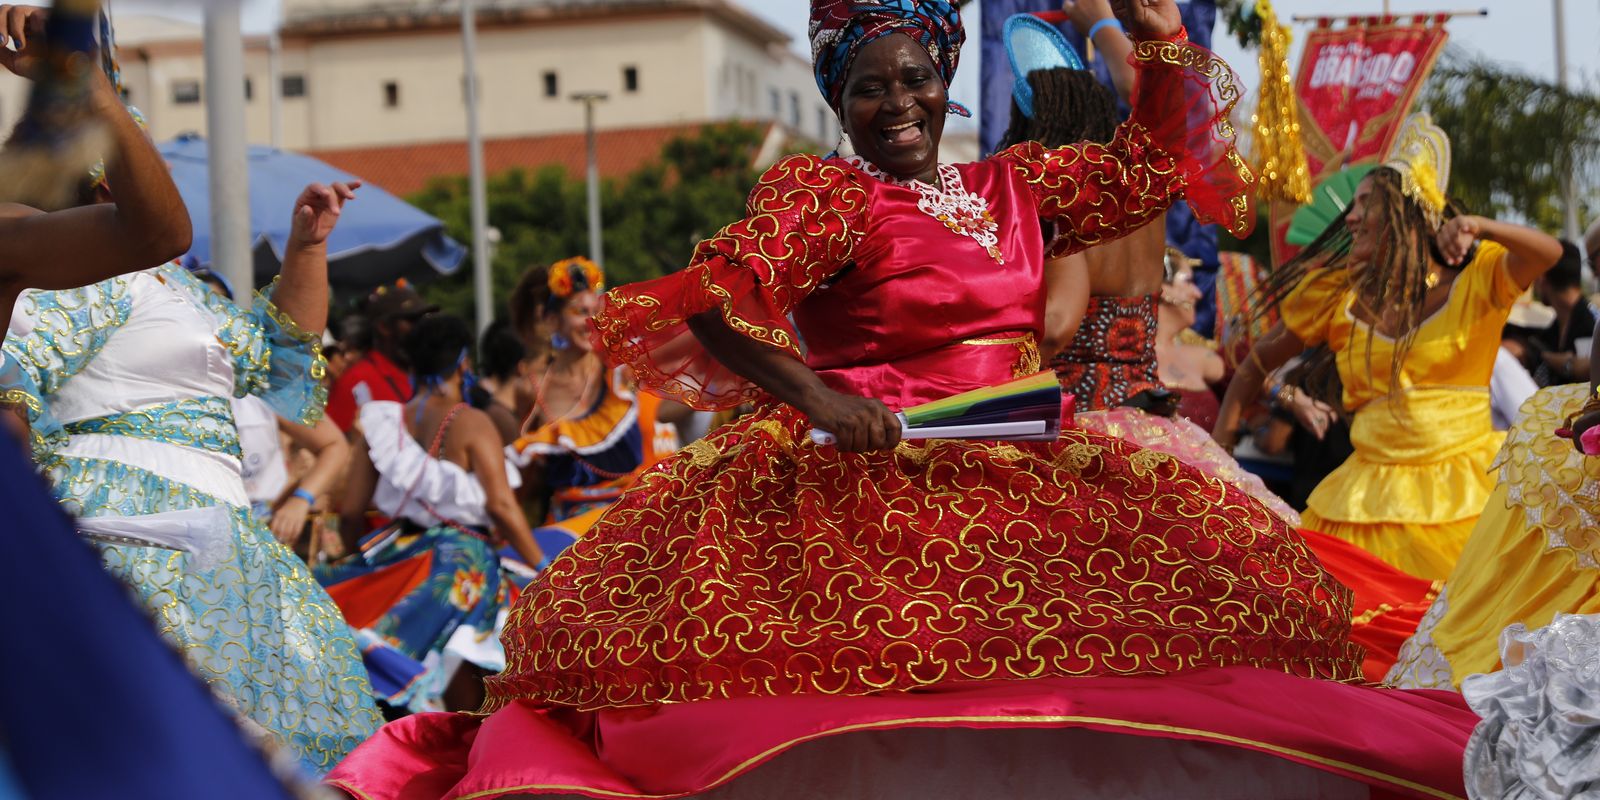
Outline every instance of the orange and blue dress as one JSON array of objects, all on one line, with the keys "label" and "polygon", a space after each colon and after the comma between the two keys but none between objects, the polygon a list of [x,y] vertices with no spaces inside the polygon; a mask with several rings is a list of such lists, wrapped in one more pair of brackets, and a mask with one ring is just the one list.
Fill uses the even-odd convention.
[{"label": "orange and blue dress", "polygon": [[591,405],[572,418],[549,420],[507,447],[512,462],[525,469],[536,462],[551,493],[547,519],[533,534],[550,557],[571,541],[584,536],[605,511],[644,471],[678,447],[674,427],[657,422],[660,397],[637,391],[623,366],[606,371],[598,395]]},{"label": "orange and blue dress", "polygon": [[[1070,733],[1075,728],[1232,745],[1301,771],[1384,786],[1460,786],[1460,754],[1472,722],[1457,698],[1358,688],[1361,654],[1347,639],[1351,599],[1283,520],[1242,491],[1165,454],[1074,428],[1052,443],[909,441],[883,452],[847,453],[812,443],[808,419],[720,364],[687,328],[690,317],[714,310],[740,335],[803,358],[830,388],[904,407],[1036,372],[1044,305],[1041,218],[1057,223],[1071,249],[1106,240],[1146,223],[1180,194],[1231,223],[1247,215],[1244,175],[1228,142],[1185,131],[1179,99],[1225,67],[1183,43],[1143,42],[1135,54],[1151,92],[1112,144],[1047,149],[1026,143],[974,164],[941,167],[941,187],[900,184],[856,160],[792,155],[768,170],[749,198],[747,216],[701,244],[685,271],[609,292],[596,322],[598,344],[647,388],[706,409],[753,401],[757,409],[652,467],[519,600],[506,627],[507,670],[490,680],[482,715],[418,715],[389,725],[342,764],[331,782],[363,798],[491,798],[528,793],[651,798],[704,792],[760,768],[731,787],[762,797],[796,797],[819,785],[784,770],[814,742],[857,731],[910,737],[914,728]],[[1065,746],[1048,759],[1001,754],[1020,773],[1042,774],[1075,758]]]},{"label": "orange and blue dress", "polygon": [[[485,509],[487,494],[476,476],[415,440],[405,421],[406,407],[398,402],[374,400],[360,406],[357,418],[376,478],[371,504],[389,523],[363,537],[359,551],[348,560],[318,566],[314,572],[355,631],[375,694],[392,706],[416,711],[441,709],[443,695],[456,671],[466,662],[491,672],[502,668],[505,660],[496,642],[506,610],[518,592],[490,542],[491,519]],[[507,463],[507,478],[514,488],[520,478]]]}]

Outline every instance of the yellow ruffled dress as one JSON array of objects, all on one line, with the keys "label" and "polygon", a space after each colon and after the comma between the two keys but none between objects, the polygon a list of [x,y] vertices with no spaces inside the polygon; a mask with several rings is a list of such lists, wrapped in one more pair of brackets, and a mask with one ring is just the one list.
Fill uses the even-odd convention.
[{"label": "yellow ruffled dress", "polygon": [[1491,465],[1505,437],[1492,428],[1488,387],[1503,328],[1513,304],[1522,291],[1506,270],[1506,249],[1486,240],[1471,263],[1457,276],[1446,304],[1423,322],[1398,376],[1390,374],[1396,341],[1375,331],[1352,314],[1354,299],[1346,269],[1322,269],[1311,272],[1279,307],[1286,327],[1309,346],[1326,343],[1336,352],[1345,408],[1353,414],[1351,435],[1355,453],[1311,493],[1302,526],[1348,541],[1407,573],[1433,581],[1449,576],[1496,482]]},{"label": "yellow ruffled dress", "polygon": [[1499,633],[1516,622],[1531,630],[1551,624],[1557,613],[1600,614],[1600,457],[1581,456],[1569,441],[1555,437],[1553,432],[1588,401],[1587,383],[1542,389],[1525,402],[1497,460],[1499,481],[1456,567],[1414,635],[1405,644],[1386,682],[1408,688],[1456,688],[1467,675],[1495,671],[1500,663]]}]

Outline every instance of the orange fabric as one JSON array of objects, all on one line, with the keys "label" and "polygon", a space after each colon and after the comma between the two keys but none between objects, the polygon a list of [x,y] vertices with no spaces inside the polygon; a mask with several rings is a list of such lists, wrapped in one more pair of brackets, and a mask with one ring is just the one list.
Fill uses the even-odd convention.
[{"label": "orange fabric", "polygon": [[1368,648],[1362,671],[1369,681],[1380,682],[1397,660],[1400,647],[1414,632],[1438,592],[1438,583],[1415,577],[1390,565],[1368,552],[1343,540],[1311,530],[1301,529],[1307,545],[1331,574],[1353,591],[1351,641]]},{"label": "orange fabric", "polygon": [[341,610],[350,626],[354,628],[370,627],[403,598],[426,580],[432,568],[433,553],[429,551],[416,557],[366,575],[326,587],[328,593]]}]

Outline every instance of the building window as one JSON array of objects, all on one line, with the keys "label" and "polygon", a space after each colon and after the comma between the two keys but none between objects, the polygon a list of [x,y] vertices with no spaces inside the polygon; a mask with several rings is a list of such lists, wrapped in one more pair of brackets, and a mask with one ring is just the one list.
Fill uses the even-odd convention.
[{"label": "building window", "polygon": [[639,79],[638,68],[635,66],[628,66],[623,68],[623,87],[626,92],[637,92],[639,88]]},{"label": "building window", "polygon": [[791,90],[789,95],[790,105],[790,127],[798,131],[800,129],[801,107],[799,93]]},{"label": "building window", "polygon": [[400,100],[400,95],[398,83],[393,81],[383,83],[384,106],[388,108],[394,108],[399,106]]},{"label": "building window", "polygon": [[253,100],[253,81],[247,76],[244,81],[244,93],[245,101],[249,102]]},{"label": "building window", "polygon": [[543,73],[544,96],[548,98],[554,98],[559,96],[559,85],[557,73],[553,71],[547,71]]},{"label": "building window", "polygon": [[199,80],[177,80],[172,83],[172,97],[173,103],[178,105],[197,104],[201,102],[201,88]]},{"label": "building window", "polygon": [[776,88],[769,89],[770,111],[772,119],[776,120],[781,117],[782,109],[782,105],[781,92]]},{"label": "building window", "polygon": [[304,75],[294,75],[287,75],[282,78],[281,87],[281,95],[285,98],[294,98],[306,96],[306,79]]},{"label": "building window", "polygon": [[832,117],[828,109],[824,106],[817,106],[817,119],[819,142],[828,142],[832,136]]}]

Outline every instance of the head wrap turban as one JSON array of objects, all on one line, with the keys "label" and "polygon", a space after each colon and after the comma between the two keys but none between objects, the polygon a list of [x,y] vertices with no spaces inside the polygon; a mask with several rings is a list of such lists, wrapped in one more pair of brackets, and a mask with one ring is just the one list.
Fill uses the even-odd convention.
[{"label": "head wrap turban", "polygon": [[[832,109],[839,110],[848,73],[860,49],[869,43],[892,33],[902,33],[911,37],[927,51],[947,90],[955,74],[965,36],[957,3],[940,0],[812,0],[809,32],[812,45],[814,72],[819,89]],[[961,104],[951,102],[950,112],[963,116],[972,116]]]}]

